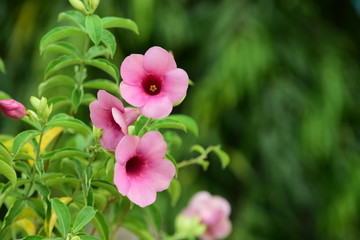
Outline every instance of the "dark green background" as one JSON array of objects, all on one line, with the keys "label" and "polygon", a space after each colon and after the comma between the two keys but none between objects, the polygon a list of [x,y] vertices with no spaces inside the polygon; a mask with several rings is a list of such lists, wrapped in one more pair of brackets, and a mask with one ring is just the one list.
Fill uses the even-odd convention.
[{"label": "dark green background", "polygon": [[[183,104],[174,110],[178,113],[185,113],[195,118],[200,125],[201,135],[198,139],[188,138],[187,143],[199,142],[205,146],[220,143],[231,156],[231,164],[226,170],[222,170],[216,156],[210,155],[211,164],[208,171],[204,172],[198,166],[181,169],[180,176],[183,186],[183,194],[178,205],[171,213],[171,218],[184,207],[193,193],[204,189],[227,198],[232,206],[233,233],[228,239],[260,240],[265,239],[282,239],[353,240],[360,238],[360,177],[359,136],[360,113],[359,109],[360,73],[359,45],[360,41],[360,18],[355,6],[360,6],[358,1],[310,0],[114,0],[102,0],[97,13],[101,16],[119,16],[133,19],[138,23],[140,36],[124,30],[113,30],[118,41],[119,48],[112,62],[119,66],[124,57],[132,53],[143,53],[151,46],[158,45],[173,52],[179,67],[187,71],[195,86],[189,88],[188,95]],[[38,48],[40,39],[46,32],[55,26],[58,13],[72,9],[66,0],[0,0],[0,57],[4,60],[7,72],[0,75],[0,88],[30,108],[29,97],[37,94],[37,86],[43,79],[43,73],[49,58],[40,56]],[[27,126],[18,121],[10,120],[0,117],[1,134],[16,134]],[[188,151],[180,152],[178,158],[190,158]],[[79,112],[86,120],[87,108]]]}]

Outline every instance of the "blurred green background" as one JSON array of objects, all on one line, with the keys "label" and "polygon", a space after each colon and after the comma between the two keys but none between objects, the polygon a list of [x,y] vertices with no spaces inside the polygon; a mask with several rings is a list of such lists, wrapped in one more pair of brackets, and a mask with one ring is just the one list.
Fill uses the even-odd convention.
[{"label": "blurred green background", "polygon": [[[140,32],[139,36],[125,30],[112,30],[118,41],[119,48],[112,62],[119,66],[124,57],[132,53],[143,53],[151,46],[158,45],[173,52],[179,67],[187,71],[195,86],[189,88],[188,96],[180,107],[175,108],[175,112],[188,114],[198,121],[201,130],[199,139],[186,138],[187,145],[198,142],[205,146],[221,143],[223,147],[231,156],[231,165],[223,171],[215,156],[210,156],[211,165],[206,173],[198,166],[181,169],[180,179],[183,184],[183,193],[179,203],[167,216],[170,220],[186,206],[188,200],[196,191],[207,190],[228,199],[232,206],[233,231],[229,239],[259,240],[268,239],[289,239],[345,240],[360,239],[360,113],[359,109],[360,75],[360,1],[309,0],[102,0],[97,13],[101,16],[118,16],[130,18],[137,22]],[[43,79],[43,75],[48,59],[39,55],[39,41],[46,32],[57,25],[57,14],[71,8],[67,0],[0,0],[0,56],[6,64],[6,74],[0,74],[0,89],[30,107],[28,99],[32,95],[37,95],[37,86]],[[1,134],[15,134],[27,126],[18,121],[10,120],[0,117]],[[187,151],[179,149],[178,158],[191,158]],[[164,226],[171,230],[171,223]],[[84,109],[84,118],[88,118]]]}]

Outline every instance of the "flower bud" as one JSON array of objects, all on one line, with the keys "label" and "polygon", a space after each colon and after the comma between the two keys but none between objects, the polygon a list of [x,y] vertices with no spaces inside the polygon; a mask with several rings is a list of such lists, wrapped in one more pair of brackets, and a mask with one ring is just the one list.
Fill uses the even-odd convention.
[{"label": "flower bud", "polygon": [[7,117],[16,119],[20,119],[24,117],[26,113],[26,109],[25,108],[22,104],[18,102],[13,99],[8,99],[6,100],[0,100],[0,111]]},{"label": "flower bud", "polygon": [[91,12],[94,12],[97,8],[99,4],[100,0],[90,0],[89,3],[90,1],[90,6]]},{"label": "flower bud", "polygon": [[80,240],[82,239],[78,236],[74,236],[70,239],[73,240]]},{"label": "flower bud", "polygon": [[190,217],[185,216],[181,214],[176,217],[175,223],[176,233],[177,236],[181,236],[181,238],[193,238],[197,237],[201,235],[205,232],[206,228],[206,226],[200,222],[200,218],[198,216]]},{"label": "flower bud", "polygon": [[40,101],[41,100],[34,96],[31,96],[30,98],[30,102],[35,109],[38,109],[39,107]]},{"label": "flower bud", "polygon": [[29,117],[29,119],[35,122],[39,121],[39,117],[38,116],[35,112],[31,110],[27,110],[26,113]]},{"label": "flower bud", "polygon": [[76,9],[80,11],[86,12],[85,6],[83,2],[80,0],[69,0],[70,4]]}]

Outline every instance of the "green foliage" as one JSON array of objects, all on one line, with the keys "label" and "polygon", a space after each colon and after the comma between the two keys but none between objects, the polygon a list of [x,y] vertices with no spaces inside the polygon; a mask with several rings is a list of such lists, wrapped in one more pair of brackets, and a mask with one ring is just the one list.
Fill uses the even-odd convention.
[{"label": "green foliage", "polygon": [[58,219],[58,223],[59,223],[60,227],[59,229],[62,235],[62,236],[66,236],[68,233],[70,229],[71,219],[70,213],[66,205],[58,199],[55,198],[51,200],[52,206]]}]

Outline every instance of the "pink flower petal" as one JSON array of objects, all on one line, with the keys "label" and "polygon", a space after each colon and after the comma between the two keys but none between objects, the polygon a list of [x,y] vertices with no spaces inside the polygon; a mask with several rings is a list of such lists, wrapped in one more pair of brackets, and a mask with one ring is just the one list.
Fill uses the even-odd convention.
[{"label": "pink flower petal", "polygon": [[140,178],[136,178],[138,179],[132,179],[131,181],[131,185],[128,191],[127,195],[130,200],[141,207],[144,207],[149,205],[155,202],[156,198],[156,191],[153,185],[149,180]]},{"label": "pink flower petal", "polygon": [[112,115],[115,121],[119,126],[123,134],[127,135],[128,133],[128,126],[126,122],[124,114],[119,110],[116,108],[112,108]]},{"label": "pink flower petal", "polygon": [[155,131],[150,131],[152,132],[147,132],[141,139],[137,148],[137,155],[141,156],[147,159],[147,161],[156,161],[160,159],[163,159],[165,155],[167,150],[167,146],[162,135],[159,132]]},{"label": "pink flower petal", "polygon": [[213,209],[217,208],[216,209],[221,212],[221,215],[224,216],[228,217],[229,216],[231,211],[231,207],[228,201],[227,202],[224,198],[217,196],[213,196],[210,203]]},{"label": "pink flower petal", "polygon": [[89,106],[90,110],[90,117],[92,122],[97,128],[101,128],[101,129],[105,128],[110,127],[113,121],[112,122],[112,117],[111,113],[103,108],[101,104],[98,100],[91,102]]},{"label": "pink flower petal", "polygon": [[127,195],[129,187],[130,187],[130,182],[126,173],[126,169],[125,166],[119,165],[121,164],[116,163],[114,169],[114,182],[120,194],[125,195]]},{"label": "pink flower petal", "polygon": [[171,181],[175,175],[175,167],[172,162],[166,159],[163,159],[149,163],[148,169],[145,175],[151,179],[157,192],[162,191],[168,188],[170,184]]},{"label": "pink flower petal", "polygon": [[122,103],[119,99],[114,96],[103,90],[99,90],[97,94],[99,102],[100,102],[103,108],[107,110],[111,110],[112,107],[116,107],[117,108],[121,111],[124,111],[124,107]]},{"label": "pink flower petal", "polygon": [[138,146],[140,139],[138,136],[132,136],[126,135],[128,136],[124,136],[117,146],[115,152],[116,160],[120,165],[125,166],[127,161],[131,158],[136,155],[136,150]]},{"label": "pink flower petal", "polygon": [[230,233],[232,228],[232,225],[229,219],[227,218],[223,218],[215,224],[213,225],[208,226],[208,228],[206,231],[206,233],[213,237],[215,239],[219,239],[227,237]]},{"label": "pink flower petal", "polygon": [[166,92],[169,96],[172,102],[176,103],[180,101],[185,97],[188,86],[188,79],[189,79],[187,74],[183,69],[177,68],[178,69],[171,70],[165,73],[164,78],[163,84],[163,88],[162,90]]},{"label": "pink flower petal", "polygon": [[160,47],[155,46],[147,50],[147,51],[144,56],[144,68],[146,72],[154,74],[158,76],[162,76],[165,72],[176,68],[176,63],[173,57],[169,52],[164,49]]},{"label": "pink flower petal", "polygon": [[124,137],[124,134],[118,126],[114,126],[116,127],[107,128],[103,129],[102,136],[100,140],[101,145],[106,149],[110,151],[114,151],[116,148],[121,139]]},{"label": "pink flower petal", "polygon": [[126,83],[124,81],[120,83],[120,91],[121,95],[125,101],[132,105],[136,107],[140,107],[144,105],[148,99],[149,97],[149,95],[145,93],[141,85],[130,85]]},{"label": "pink flower petal", "polygon": [[125,119],[128,126],[132,124],[136,121],[139,116],[139,110],[134,108],[125,108]]},{"label": "pink flower petal", "polygon": [[140,54],[131,54],[131,55],[125,58],[121,66],[120,70],[123,81],[131,85],[138,85],[144,77],[146,74],[143,67],[143,62],[144,56]]},{"label": "pink flower petal", "polygon": [[157,96],[152,96],[148,98],[147,102],[142,106],[140,106],[140,113],[149,118],[154,118],[158,119],[163,118],[167,116],[171,113],[173,107],[172,103],[170,99],[167,95],[155,95]]}]

